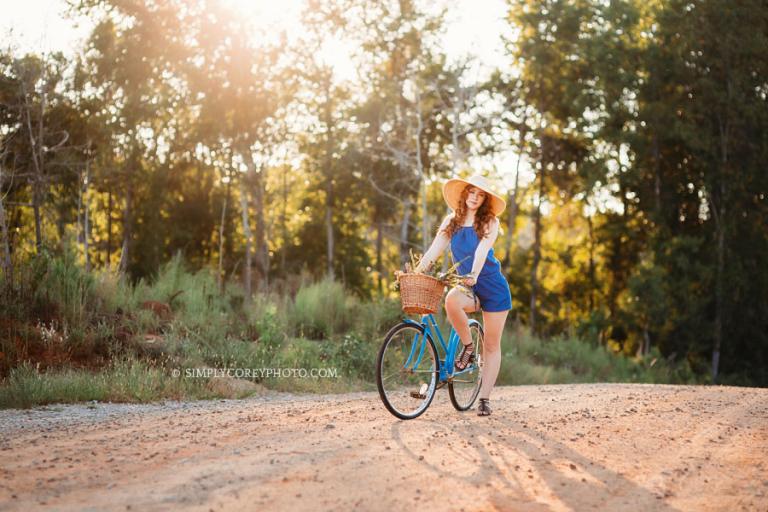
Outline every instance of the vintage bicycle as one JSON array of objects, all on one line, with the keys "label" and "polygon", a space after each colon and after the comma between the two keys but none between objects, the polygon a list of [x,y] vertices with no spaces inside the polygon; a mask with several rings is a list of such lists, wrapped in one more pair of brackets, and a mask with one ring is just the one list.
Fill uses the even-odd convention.
[{"label": "vintage bicycle", "polygon": [[[391,328],[386,335],[378,354],[376,362],[376,378],[379,394],[385,406],[393,415],[404,420],[416,418],[425,412],[432,402],[437,390],[447,385],[451,402],[457,411],[465,411],[471,408],[478,396],[482,380],[483,358],[483,326],[477,319],[470,319],[469,327],[474,347],[473,358],[464,370],[456,370],[455,363],[459,357],[462,344],[457,332],[451,327],[447,344],[432,312],[426,312],[418,322],[405,316],[401,322]],[[435,343],[435,338],[439,343],[442,357]],[[435,310],[434,306],[425,309]]]}]

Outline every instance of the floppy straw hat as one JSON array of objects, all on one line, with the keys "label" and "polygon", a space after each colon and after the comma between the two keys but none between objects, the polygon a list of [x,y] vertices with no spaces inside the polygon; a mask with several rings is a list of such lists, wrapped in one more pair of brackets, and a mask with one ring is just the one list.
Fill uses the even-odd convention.
[{"label": "floppy straw hat", "polygon": [[493,215],[498,216],[506,209],[506,203],[504,199],[493,191],[491,184],[485,177],[478,175],[473,175],[467,179],[457,178],[450,179],[443,185],[443,195],[447,203],[452,210],[457,210],[461,195],[464,188],[470,185],[482,190],[487,193],[486,200],[490,202],[490,207]]}]

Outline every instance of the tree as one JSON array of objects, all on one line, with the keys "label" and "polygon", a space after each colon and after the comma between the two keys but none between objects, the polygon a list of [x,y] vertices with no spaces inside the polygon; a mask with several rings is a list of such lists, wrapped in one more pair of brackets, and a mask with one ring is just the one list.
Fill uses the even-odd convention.
[{"label": "tree", "polygon": [[[510,0],[510,20],[520,25],[521,31],[516,45],[508,45],[508,50],[522,68],[520,79],[514,82],[516,89],[508,92],[511,101],[524,101],[530,108],[524,118],[525,132],[530,131],[535,146],[531,155],[538,189],[533,212],[534,237],[532,262],[530,272],[530,297],[529,328],[535,333],[537,326],[537,303],[540,283],[538,272],[541,259],[542,223],[542,205],[549,193],[548,179],[556,180],[563,189],[572,188],[575,165],[585,157],[588,144],[572,126],[571,120],[582,113],[577,108],[580,91],[568,78],[574,79],[582,75],[585,64],[578,56],[577,48],[581,17],[585,15],[585,7],[580,4],[567,4],[553,0]],[[573,196],[574,190],[566,190],[569,196]]]},{"label": "tree", "polygon": [[[287,91],[281,93],[279,86],[282,69],[278,62],[279,52],[277,46],[261,42],[259,47],[255,46],[257,38],[252,37],[253,28],[238,18],[234,12],[219,10],[214,18],[203,17],[195,38],[201,42],[195,59],[203,64],[188,67],[192,92],[203,97],[198,124],[198,132],[205,144],[227,155],[221,163],[226,166],[227,181],[220,228],[220,247],[222,247],[231,179],[237,181],[243,232],[245,240],[243,276],[247,302],[252,296],[252,270],[254,257],[261,287],[268,285],[269,259],[265,226],[266,209],[265,204],[266,162],[270,144],[276,142],[271,138],[276,112],[286,100]],[[255,230],[251,228],[251,200],[253,196],[255,215]],[[223,249],[219,248],[219,274],[222,274]]]},{"label": "tree", "polygon": [[326,275],[331,279],[335,279],[336,255],[336,240],[333,220],[335,215],[334,209],[338,201],[337,192],[342,170],[339,164],[342,150],[346,143],[349,123],[345,121],[350,95],[349,89],[335,79],[333,66],[324,56],[323,52],[326,41],[337,33],[342,23],[343,2],[324,2],[310,1],[302,13],[302,19],[307,30],[297,48],[299,58],[295,66],[300,78],[302,90],[299,101],[311,120],[307,128],[308,136],[302,141],[310,159],[307,163],[312,174],[322,177],[320,185],[324,194],[324,226],[326,245],[325,250]]},{"label": "tree", "polygon": [[12,282],[13,270],[12,262],[11,258],[10,241],[4,203],[6,195],[4,191],[5,179],[4,166],[7,155],[7,150],[4,144],[0,151],[0,251],[0,263],[2,266],[4,281],[8,283]]},{"label": "tree", "polygon": [[400,206],[399,239],[400,266],[407,261],[411,242],[412,215],[417,204],[421,202],[421,227],[422,249],[426,248],[431,233],[427,208],[427,178],[434,172],[429,157],[430,146],[440,135],[432,128],[436,123],[439,101],[435,85],[445,66],[445,57],[438,54],[434,40],[442,29],[444,21],[444,12],[429,13],[423,4],[409,0],[396,2],[380,2],[360,1],[356,9],[350,10],[347,24],[358,37],[370,63],[362,68],[362,81],[367,84],[366,102],[360,109],[360,120],[365,126],[363,145],[377,158],[390,161],[392,165],[385,167],[398,170],[396,175],[387,174],[386,181],[380,177],[369,174],[368,179],[374,190]]}]

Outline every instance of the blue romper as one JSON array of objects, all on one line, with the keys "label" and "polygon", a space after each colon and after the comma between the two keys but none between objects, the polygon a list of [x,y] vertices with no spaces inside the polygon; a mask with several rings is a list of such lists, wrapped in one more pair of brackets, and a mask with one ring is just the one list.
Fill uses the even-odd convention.
[{"label": "blue romper", "polygon": [[[510,287],[501,272],[501,265],[498,259],[494,257],[493,248],[491,248],[475,284],[472,288],[480,302],[481,310],[489,312],[498,312],[512,309]],[[451,250],[454,261],[465,260],[459,264],[458,272],[463,275],[472,271],[474,260],[474,254],[480,240],[473,226],[462,226],[451,238]]]}]

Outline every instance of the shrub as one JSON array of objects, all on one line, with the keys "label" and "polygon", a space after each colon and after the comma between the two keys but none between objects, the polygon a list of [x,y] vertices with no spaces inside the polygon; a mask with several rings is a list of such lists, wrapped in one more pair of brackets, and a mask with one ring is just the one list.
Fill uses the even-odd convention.
[{"label": "shrub", "polygon": [[401,307],[400,300],[385,298],[367,302],[355,303],[350,312],[354,324],[352,329],[356,332],[361,333],[364,339],[382,341],[385,334],[391,327],[402,320],[403,314]]},{"label": "shrub", "polygon": [[334,341],[325,344],[326,349],[330,349],[326,353],[330,352],[330,359],[336,367],[340,369],[343,377],[359,378],[373,383],[375,367],[376,347],[372,343],[363,341],[361,338],[353,333],[343,335],[342,340]]},{"label": "shrub", "polygon": [[71,246],[65,246],[63,254],[59,257],[53,258],[47,255],[43,256],[47,262],[47,269],[37,289],[38,300],[54,309],[56,314],[65,326],[70,329],[81,328],[89,323],[90,319],[102,309],[102,302],[95,293],[96,287],[96,282],[93,276],[85,272],[76,262],[76,255]]},{"label": "shrub", "polygon": [[294,334],[298,336],[314,339],[326,339],[337,333],[342,333],[348,328],[350,321],[350,305],[354,300],[348,298],[342,284],[327,278],[320,282],[301,288],[296,296],[289,320]]}]

